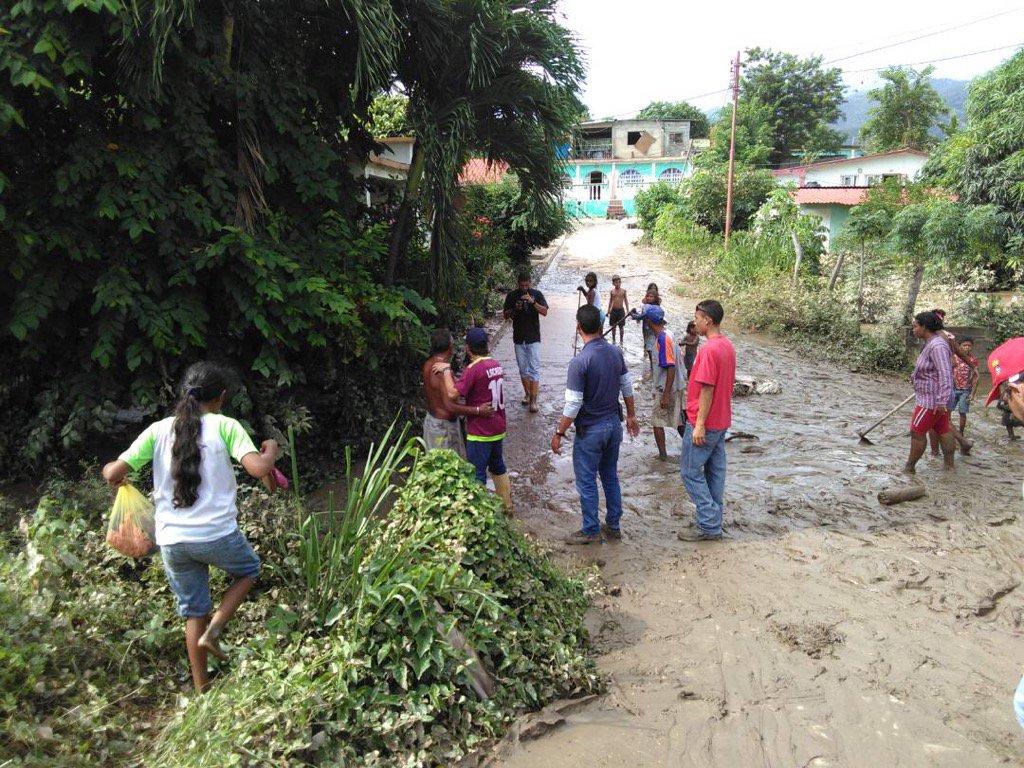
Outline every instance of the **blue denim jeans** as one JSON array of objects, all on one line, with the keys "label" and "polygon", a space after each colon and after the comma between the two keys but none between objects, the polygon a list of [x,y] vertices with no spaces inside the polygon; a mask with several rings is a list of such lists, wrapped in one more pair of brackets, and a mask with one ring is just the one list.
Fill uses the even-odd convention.
[{"label": "blue denim jeans", "polygon": [[696,519],[701,530],[710,535],[720,535],[722,531],[722,521],[726,472],[725,430],[707,430],[704,446],[697,446],[692,443],[693,425],[687,422],[683,439],[680,474],[689,495],[696,507]]},{"label": "blue denim jeans", "polygon": [[533,343],[515,343],[514,347],[517,363],[521,378],[527,379],[533,381],[540,381],[540,354],[541,342]]},{"label": "blue denim jeans", "polygon": [[618,529],[622,511],[621,489],[617,473],[617,465],[623,432],[621,424],[615,415],[597,424],[586,427],[582,435],[577,434],[572,449],[576,487],[580,497],[582,512],[584,534],[600,534],[599,501],[596,479],[599,474],[604,491],[606,503],[606,523],[609,528]]},{"label": "blue denim jeans", "polygon": [[237,528],[233,533],[211,541],[203,542],[184,542],[162,546],[161,551],[165,573],[171,587],[177,598],[179,615],[186,618],[207,616],[212,609],[209,585],[209,566],[215,566],[234,578],[256,578],[260,571],[260,561],[242,532]]},{"label": "blue denim jeans", "polygon": [[503,439],[495,441],[481,441],[467,440],[466,447],[468,461],[474,466],[477,479],[486,485],[488,468],[492,475],[504,475],[507,471],[503,456]]}]

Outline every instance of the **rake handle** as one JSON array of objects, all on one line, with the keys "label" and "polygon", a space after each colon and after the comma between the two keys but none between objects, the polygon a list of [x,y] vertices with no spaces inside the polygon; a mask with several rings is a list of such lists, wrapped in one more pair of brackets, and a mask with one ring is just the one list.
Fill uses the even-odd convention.
[{"label": "rake handle", "polygon": [[858,432],[859,436],[863,438],[869,433],[889,418],[914,398],[916,394],[911,394],[899,404],[893,408],[872,425],[864,430]]}]

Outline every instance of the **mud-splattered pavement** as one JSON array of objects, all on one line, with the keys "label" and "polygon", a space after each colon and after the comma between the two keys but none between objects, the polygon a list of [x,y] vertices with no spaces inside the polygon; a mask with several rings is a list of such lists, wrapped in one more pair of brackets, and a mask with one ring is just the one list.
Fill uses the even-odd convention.
[{"label": "mud-splattered pavement", "polygon": [[[906,482],[896,473],[906,457],[909,409],[880,429],[875,446],[859,445],[856,433],[910,392],[896,379],[855,374],[798,355],[763,337],[732,332],[741,374],[780,380],[783,393],[735,399],[733,428],[760,438],[729,442],[725,542],[689,544],[675,538],[693,512],[678,474],[679,437],[669,434],[670,463],[659,463],[648,422],[652,394],[646,381],[637,390],[642,436],[624,443],[620,471],[625,502],[624,540],[580,549],[564,547],[559,540],[581,525],[569,451],[553,458],[548,445],[562,402],[566,367],[573,354],[574,289],[589,268],[598,272],[603,302],[616,272],[637,306],[649,281],[659,282],[672,328],[680,335],[695,302],[672,292],[671,266],[660,257],[630,244],[640,234],[617,223],[600,223],[574,233],[540,286],[553,309],[543,323],[542,413],[531,415],[520,405],[510,332],[495,350],[510,372],[508,464],[520,474],[515,488],[517,515],[534,535],[570,560],[598,565],[607,587],[590,614],[590,627],[610,684],[608,695],[568,716],[564,724],[538,740],[523,742],[498,762],[508,768],[574,766],[719,766],[728,768],[830,766],[979,766],[1024,764],[1024,740],[1013,715],[1010,698],[1024,668],[1021,499],[1024,448],[1008,442],[995,414],[972,413],[969,432],[979,442],[954,473],[943,473],[939,459],[923,458],[918,475],[928,486],[928,497],[888,508],[878,505],[877,491]],[[626,356],[637,374],[641,371],[639,327],[629,321]]]}]

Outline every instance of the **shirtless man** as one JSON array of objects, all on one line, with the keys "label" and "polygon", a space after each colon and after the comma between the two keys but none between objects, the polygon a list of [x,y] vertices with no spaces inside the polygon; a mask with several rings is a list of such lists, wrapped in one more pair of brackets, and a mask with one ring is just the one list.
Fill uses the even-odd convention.
[{"label": "shirtless man", "polygon": [[427,446],[427,450],[442,449],[452,449],[465,460],[466,450],[459,423],[458,417],[471,414],[476,415],[479,411],[484,415],[491,414],[491,407],[488,403],[479,407],[469,407],[461,404],[450,398],[442,378],[433,374],[433,367],[439,363],[449,364],[453,353],[453,339],[448,329],[438,329],[433,331],[430,342],[430,356],[422,366],[423,389],[428,411],[424,419],[423,430],[423,438]]},{"label": "shirtless man", "polygon": [[616,331],[618,331],[620,347],[624,340],[624,322],[629,310],[627,291],[621,287],[621,277],[615,274],[612,278],[613,288],[610,292],[610,296],[608,308],[608,318],[611,329],[611,343],[615,344]]}]

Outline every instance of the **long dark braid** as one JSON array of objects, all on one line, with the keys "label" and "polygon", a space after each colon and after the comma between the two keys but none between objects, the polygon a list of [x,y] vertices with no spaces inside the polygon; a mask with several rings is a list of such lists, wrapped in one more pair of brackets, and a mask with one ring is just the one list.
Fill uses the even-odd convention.
[{"label": "long dark braid", "polygon": [[173,440],[171,473],[174,480],[173,506],[177,508],[193,506],[197,500],[201,477],[200,472],[201,452],[199,443],[202,429],[202,404],[216,399],[227,389],[229,382],[227,373],[217,365],[207,362],[198,362],[187,368],[181,384],[181,398],[176,406],[173,427]]}]

